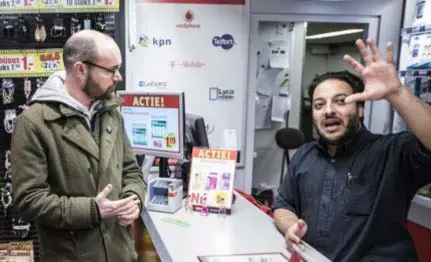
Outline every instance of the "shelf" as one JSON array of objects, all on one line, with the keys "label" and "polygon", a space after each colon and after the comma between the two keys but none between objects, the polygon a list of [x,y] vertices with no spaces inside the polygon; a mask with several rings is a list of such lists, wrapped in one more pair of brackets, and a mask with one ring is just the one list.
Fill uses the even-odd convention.
[{"label": "shelf", "polygon": [[427,208],[431,210],[431,198],[430,198],[416,194],[412,202],[423,207]]},{"label": "shelf", "polygon": [[422,226],[431,230],[431,219],[430,221],[431,213],[431,199],[417,194],[416,195],[413,199],[408,214],[408,220]]},{"label": "shelf", "polygon": [[413,27],[403,28],[401,34],[403,37],[427,33],[431,33],[431,25],[425,25],[423,26],[419,26]]},{"label": "shelf", "polygon": [[408,70],[403,70],[399,71],[399,76],[403,77],[408,76],[431,76],[431,69],[406,69]]}]

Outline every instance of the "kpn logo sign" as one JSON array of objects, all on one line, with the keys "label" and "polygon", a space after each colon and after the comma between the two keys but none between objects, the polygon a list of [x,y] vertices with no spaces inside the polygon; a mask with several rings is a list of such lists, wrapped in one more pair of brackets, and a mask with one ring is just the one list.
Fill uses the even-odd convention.
[{"label": "kpn logo sign", "polygon": [[212,44],[216,47],[220,47],[225,50],[229,50],[236,44],[232,35],[228,34],[224,34],[221,36],[217,36],[213,37],[212,42]]},{"label": "kpn logo sign", "polygon": [[139,45],[146,48],[153,46],[160,47],[158,48],[169,46],[173,45],[172,44],[172,40],[167,38],[159,38],[153,37],[151,38],[145,35],[140,35],[138,41]]}]

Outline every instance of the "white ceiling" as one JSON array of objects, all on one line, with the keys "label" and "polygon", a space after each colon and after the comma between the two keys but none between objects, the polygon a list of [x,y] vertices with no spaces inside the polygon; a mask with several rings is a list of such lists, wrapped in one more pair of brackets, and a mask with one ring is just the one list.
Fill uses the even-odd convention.
[{"label": "white ceiling", "polygon": [[361,38],[365,35],[367,27],[366,24],[340,23],[316,23],[308,23],[307,30],[307,36],[343,30],[352,29],[364,29],[364,32],[352,34],[333,37],[320,39],[313,39],[307,40],[307,44],[330,44],[353,43],[356,39]]}]

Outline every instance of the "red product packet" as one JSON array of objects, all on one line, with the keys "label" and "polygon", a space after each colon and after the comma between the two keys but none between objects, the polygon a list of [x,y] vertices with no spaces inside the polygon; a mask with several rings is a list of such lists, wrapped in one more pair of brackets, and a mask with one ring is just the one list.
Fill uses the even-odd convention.
[{"label": "red product packet", "polygon": [[293,251],[291,254],[291,256],[289,262],[307,262],[307,260],[300,255],[297,251]]}]

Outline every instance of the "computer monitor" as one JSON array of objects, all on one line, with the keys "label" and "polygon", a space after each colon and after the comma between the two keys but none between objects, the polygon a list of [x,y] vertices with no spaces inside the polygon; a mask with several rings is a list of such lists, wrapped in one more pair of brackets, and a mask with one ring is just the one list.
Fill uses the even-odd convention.
[{"label": "computer monitor", "polygon": [[185,139],[187,144],[191,144],[196,147],[203,147],[207,148],[209,147],[209,143],[206,126],[205,122],[203,117],[196,115],[187,113],[186,116],[185,127]]},{"label": "computer monitor", "polygon": [[185,151],[186,159],[189,160],[182,165],[181,179],[183,180],[184,197],[187,196],[188,188],[189,176],[191,165],[191,161],[190,163],[193,147],[198,147],[209,148],[209,141],[207,133],[207,130],[204,118],[200,116],[192,114],[186,114],[185,129]]},{"label": "computer monitor", "polygon": [[124,121],[124,127],[132,147],[136,154],[142,154],[160,157],[159,174],[162,177],[168,177],[168,158],[180,159],[184,159],[184,148],[185,142],[184,138],[185,122],[185,112],[184,93],[180,92],[176,93],[172,92],[168,93],[119,91],[118,95],[124,100],[120,108]]}]

